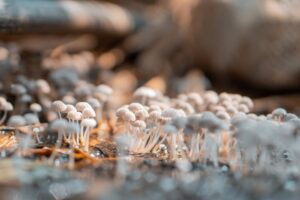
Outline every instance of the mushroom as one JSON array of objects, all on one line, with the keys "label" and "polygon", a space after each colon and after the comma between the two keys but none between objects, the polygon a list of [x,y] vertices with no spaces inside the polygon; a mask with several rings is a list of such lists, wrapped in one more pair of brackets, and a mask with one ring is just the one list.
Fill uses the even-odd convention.
[{"label": "mushroom", "polygon": [[63,138],[64,134],[65,136],[65,132],[68,126],[68,122],[64,119],[57,119],[52,122],[51,122],[50,126],[50,130],[59,134],[58,135],[56,142],[55,147],[49,159],[49,163],[53,163],[54,160],[57,153],[57,149],[58,149],[62,146]]},{"label": "mushroom", "polygon": [[51,106],[51,108],[54,112],[58,113],[59,119],[62,119],[62,114],[67,107],[64,103],[65,102],[63,102],[59,100],[55,101],[54,101]]},{"label": "mushroom", "polygon": [[83,127],[87,128],[86,129],[84,135],[84,141],[83,139],[84,149],[87,153],[88,152],[89,144],[90,133],[93,127],[94,128],[97,124],[97,122],[93,119],[83,119],[81,123]]},{"label": "mushroom", "polygon": [[2,97],[1,99],[2,99],[0,102],[0,110],[4,111],[4,113],[0,120],[0,125],[3,124],[7,117],[8,112],[12,111],[13,109],[13,105],[9,102],[7,102],[4,98],[4,101]]}]

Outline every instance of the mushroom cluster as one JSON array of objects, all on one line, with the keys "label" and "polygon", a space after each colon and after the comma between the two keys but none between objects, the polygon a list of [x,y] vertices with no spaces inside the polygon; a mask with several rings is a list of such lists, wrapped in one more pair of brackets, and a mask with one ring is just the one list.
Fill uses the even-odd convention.
[{"label": "mushroom cluster", "polygon": [[[56,128],[53,130],[58,132],[57,149],[61,146],[63,139],[70,144],[75,147],[79,147],[83,146],[84,150],[88,152],[90,134],[93,128],[96,127],[97,123],[95,119],[96,115],[95,111],[89,103],[85,102],[78,102],[75,106],[71,104],[66,104],[59,100],[57,100],[52,103],[51,109],[58,114],[58,119],[52,122],[54,124],[58,123],[60,125],[58,129]],[[53,126],[56,127],[58,126]]]},{"label": "mushroom cluster", "polygon": [[192,162],[200,162],[217,166],[221,163],[228,163],[232,168],[265,170],[273,166],[284,166],[287,161],[284,156],[295,159],[300,161],[300,149],[297,144],[300,120],[296,115],[287,112],[281,108],[276,109],[271,113],[267,115],[257,115],[250,112],[253,107],[253,103],[250,98],[234,94],[223,93],[219,94],[212,91],[207,91],[202,94],[195,93],[183,94],[173,99],[165,96],[149,88],[142,87],[136,90],[134,94],[134,102],[121,107],[116,111],[117,123],[117,131],[116,140],[120,137],[127,138],[126,147],[131,154],[142,153],[160,153],[166,149],[170,160],[186,159]]}]

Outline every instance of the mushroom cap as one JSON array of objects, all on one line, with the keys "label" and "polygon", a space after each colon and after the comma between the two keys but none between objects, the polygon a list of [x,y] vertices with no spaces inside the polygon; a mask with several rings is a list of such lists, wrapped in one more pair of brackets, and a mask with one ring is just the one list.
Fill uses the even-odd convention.
[{"label": "mushroom cap", "polygon": [[72,110],[74,111],[69,111],[67,114],[67,118],[71,120],[80,120],[82,118],[82,114],[81,113],[76,111],[77,110]]},{"label": "mushroom cap", "polygon": [[209,112],[203,112],[198,126],[206,128],[212,131],[223,129],[228,129],[227,124],[218,118],[213,113]]},{"label": "mushroom cap", "polygon": [[298,119],[298,116],[294,114],[290,113],[287,113],[284,118],[286,120],[284,121],[289,121],[294,119]]},{"label": "mushroom cap", "polygon": [[133,126],[141,129],[145,129],[146,127],[146,123],[144,121],[140,120],[135,120],[137,121],[132,121],[131,124]]},{"label": "mushroom cap", "polygon": [[153,111],[149,113],[149,115],[148,119],[152,121],[157,121],[161,116],[161,111],[160,111],[156,110],[158,111]]},{"label": "mushroom cap", "polygon": [[27,89],[25,88],[26,87],[20,84],[14,84],[12,85],[11,86],[11,93],[18,96],[25,94],[27,91]]},{"label": "mushroom cap", "polygon": [[32,103],[30,106],[30,110],[32,110],[34,112],[41,112],[42,110],[42,108],[40,104],[36,103]]},{"label": "mushroom cap", "polygon": [[69,104],[74,105],[76,102],[76,100],[74,96],[72,95],[65,95],[62,100],[65,104]]},{"label": "mushroom cap", "polygon": [[23,116],[25,120],[27,125],[32,125],[40,123],[39,119],[36,114],[30,113],[28,113]]},{"label": "mushroom cap", "polygon": [[131,103],[128,107],[129,110],[135,113],[141,110],[144,110],[144,106],[142,104],[134,102],[135,103]]},{"label": "mushroom cap", "polygon": [[126,112],[122,118],[124,121],[135,121],[136,119],[136,118],[133,112],[132,112],[128,110],[128,112]]},{"label": "mushroom cap", "polygon": [[146,87],[141,87],[136,90],[135,91],[133,95],[135,97],[140,97],[155,98],[157,96],[157,92],[154,90],[150,88]]},{"label": "mushroom cap", "polygon": [[66,107],[65,103],[59,100],[57,100],[53,102],[51,106],[51,109],[56,112],[63,112],[66,108]]},{"label": "mushroom cap", "polygon": [[178,117],[182,117],[186,116],[183,110],[179,109],[171,108],[167,108],[167,109],[163,111],[161,116],[165,118],[170,118],[170,119]]},{"label": "mushroom cap", "polygon": [[223,93],[220,93],[219,97],[221,101],[231,101],[231,95],[225,92],[221,92]]},{"label": "mushroom cap", "polygon": [[195,111],[193,107],[190,103],[180,100],[175,100],[174,105],[175,108],[183,110],[186,114],[190,115],[194,113]]},{"label": "mushroom cap", "polygon": [[144,120],[149,117],[149,112],[148,114],[147,110],[143,109],[141,110],[140,110],[134,113],[137,119]]},{"label": "mushroom cap", "polygon": [[88,98],[87,102],[95,109],[100,108],[102,106],[100,102],[100,101],[95,98]]},{"label": "mushroom cap", "polygon": [[273,118],[277,117],[282,118],[287,114],[287,111],[285,109],[281,108],[278,108],[274,110],[273,109],[272,113],[271,113]]},{"label": "mushroom cap", "polygon": [[202,114],[194,114],[192,115],[187,118],[187,124],[192,127],[196,129],[196,127],[197,129],[201,120]]},{"label": "mushroom cap", "polygon": [[238,112],[238,113],[234,115],[231,119],[231,124],[235,126],[239,125],[241,123],[245,122],[248,118],[246,114],[241,112]]},{"label": "mushroom cap", "polygon": [[245,104],[249,109],[252,109],[254,106],[254,104],[252,100],[248,97],[242,97],[241,101],[240,102],[241,104]]},{"label": "mushroom cap", "polygon": [[92,128],[96,127],[97,123],[94,119],[88,118],[87,119],[83,119],[81,123],[82,126]]},{"label": "mushroom cap", "polygon": [[248,113],[250,111],[248,106],[244,104],[239,104],[238,106],[238,110],[241,112]]},{"label": "mushroom cap", "polygon": [[161,109],[159,105],[151,104],[153,105],[150,105],[148,112],[151,113],[149,112],[156,111],[160,111],[161,113]]},{"label": "mushroom cap", "polygon": [[202,96],[200,94],[196,93],[189,93],[187,96],[187,102],[188,102],[194,106],[199,105],[203,105],[204,101]]},{"label": "mushroom cap", "polygon": [[113,90],[110,86],[103,84],[98,85],[95,89],[96,89],[96,92],[103,94],[107,96],[111,96],[113,94]]},{"label": "mushroom cap", "polygon": [[25,126],[26,124],[26,122],[23,116],[19,115],[14,115],[10,117],[8,121],[8,126],[15,127]]},{"label": "mushroom cap", "polygon": [[206,91],[204,94],[204,99],[206,103],[211,104],[217,104],[219,101],[219,97],[216,92],[212,91]]},{"label": "mushroom cap", "polygon": [[42,79],[40,79],[36,81],[37,90],[41,93],[47,94],[50,93],[51,89],[47,81]]},{"label": "mushroom cap", "polygon": [[82,118],[91,118],[96,117],[96,115],[95,111],[91,108],[85,108],[82,112]]},{"label": "mushroom cap", "polygon": [[231,118],[229,114],[225,111],[218,111],[216,114],[217,117],[223,120],[230,120]]},{"label": "mushroom cap", "polygon": [[75,106],[77,110],[81,112],[86,108],[91,108],[92,110],[92,107],[86,102],[78,102]]},{"label": "mushroom cap", "polygon": [[126,113],[130,111],[126,106],[123,106],[118,109],[117,110],[115,114],[118,118],[123,118],[124,117]]},{"label": "mushroom cap", "polygon": [[64,113],[69,113],[71,111],[77,111],[75,107],[76,106],[70,105],[72,104],[67,104],[66,106],[66,110],[65,108]]},{"label": "mushroom cap", "polygon": [[6,102],[2,107],[2,110],[7,111],[12,111],[13,110],[13,106],[10,102]]},{"label": "mushroom cap", "polygon": [[4,108],[3,107],[7,102],[5,98],[4,97],[0,97],[0,109]]},{"label": "mushroom cap", "polygon": [[20,99],[20,102],[25,103],[31,103],[32,101],[32,97],[28,94],[23,94]]}]

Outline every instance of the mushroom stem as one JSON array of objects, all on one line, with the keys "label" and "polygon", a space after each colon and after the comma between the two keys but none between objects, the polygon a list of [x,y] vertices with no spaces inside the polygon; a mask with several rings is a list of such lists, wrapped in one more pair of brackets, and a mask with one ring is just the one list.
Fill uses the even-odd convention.
[{"label": "mushroom stem", "polygon": [[90,132],[90,128],[86,128],[86,130],[84,136],[85,137],[84,140],[84,149],[87,153],[89,149],[89,142]]},{"label": "mushroom stem", "polygon": [[69,160],[68,167],[71,169],[73,169],[75,164],[74,153],[74,147],[71,141],[70,146],[71,150],[70,151]]},{"label": "mushroom stem", "polygon": [[58,136],[55,147],[49,159],[49,163],[53,163],[54,160],[57,153],[56,150],[60,148],[61,147],[64,133],[63,134],[60,130],[58,133]]},{"label": "mushroom stem", "polygon": [[7,111],[4,111],[4,113],[1,119],[0,120],[0,125],[3,124],[7,116]]},{"label": "mushroom stem", "polygon": [[38,132],[38,131],[33,130],[33,131],[35,135],[35,137],[38,143],[42,143],[39,137]]}]

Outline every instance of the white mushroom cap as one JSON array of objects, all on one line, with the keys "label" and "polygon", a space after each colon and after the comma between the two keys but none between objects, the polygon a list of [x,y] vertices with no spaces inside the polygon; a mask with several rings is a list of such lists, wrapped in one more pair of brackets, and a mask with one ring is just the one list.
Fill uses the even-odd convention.
[{"label": "white mushroom cap", "polygon": [[223,106],[219,105],[216,105],[212,107],[212,111],[216,113],[220,111],[225,111],[226,110]]},{"label": "white mushroom cap", "polygon": [[247,107],[245,104],[241,104],[238,106],[238,110],[241,112],[248,113],[249,111],[248,105]]},{"label": "white mushroom cap", "polygon": [[298,119],[297,115],[291,113],[287,113],[284,118],[286,122],[287,121],[295,119]]},{"label": "white mushroom cap", "polygon": [[100,101],[95,98],[88,98],[87,102],[95,109],[102,107],[101,103],[99,102]]},{"label": "white mushroom cap", "polygon": [[37,113],[42,111],[42,108],[40,104],[36,103],[32,103],[30,106],[30,110]]},{"label": "white mushroom cap", "polygon": [[231,101],[231,97],[230,94],[226,93],[227,92],[224,92],[220,93],[219,97],[221,101],[226,101],[224,100],[228,101]]},{"label": "white mushroom cap", "polygon": [[86,127],[93,128],[97,125],[97,123],[94,119],[88,118],[87,119],[83,119],[81,123],[82,125],[82,126]]},{"label": "white mushroom cap", "polygon": [[7,102],[3,105],[2,110],[7,111],[12,111],[13,109],[13,105],[9,102]]},{"label": "white mushroom cap", "polygon": [[115,113],[118,118],[123,118],[126,114],[126,113],[130,111],[127,107],[123,106],[121,107],[118,109],[117,109],[116,113]]},{"label": "white mushroom cap", "polygon": [[83,115],[79,112],[75,111],[71,111],[67,113],[67,118],[71,120],[81,120],[82,116]]},{"label": "white mushroom cap", "polygon": [[39,92],[46,94],[50,93],[51,89],[47,81],[42,79],[40,79],[36,81],[37,88]]},{"label": "white mushroom cap", "polygon": [[76,107],[77,110],[81,112],[86,108],[93,108],[86,102],[78,102],[75,107]]},{"label": "white mushroom cap", "polygon": [[204,102],[203,98],[199,95],[201,94],[195,93],[189,93],[187,96],[187,102],[188,102],[194,106],[198,105],[202,105]]},{"label": "white mushroom cap", "polygon": [[38,124],[39,122],[39,118],[37,117],[38,116],[32,113],[28,113],[24,115],[24,119],[25,119],[27,125],[31,125]]},{"label": "white mushroom cap", "polygon": [[82,117],[83,119],[87,118],[91,118],[96,117],[96,115],[95,111],[91,108],[85,108],[82,112]]},{"label": "white mushroom cap", "polygon": [[162,112],[162,117],[167,118],[173,118],[180,117],[184,117],[186,116],[183,110],[171,108],[169,108],[167,109]]},{"label": "white mushroom cap", "polygon": [[110,96],[112,95],[113,91],[113,90],[110,86],[103,84],[101,84],[96,87],[96,91],[105,95]]},{"label": "white mushroom cap", "polygon": [[126,112],[122,119],[125,121],[135,121],[136,119],[136,118],[133,112],[129,111],[127,112]]},{"label": "white mushroom cap", "polygon": [[216,92],[212,91],[206,91],[204,94],[205,103],[206,102],[209,104],[217,104],[219,100],[219,98]]},{"label": "white mushroom cap", "polygon": [[133,95],[135,97],[142,97],[153,98],[157,96],[157,92],[154,90],[150,88],[146,87],[141,87],[136,90],[135,91]]},{"label": "white mushroom cap", "polygon": [[135,113],[141,110],[144,110],[144,106],[142,104],[134,102],[135,103],[131,103],[128,108],[130,110]]},{"label": "white mushroom cap", "polygon": [[178,109],[182,109],[186,114],[190,115],[194,113],[195,111],[192,105],[187,102],[181,100],[177,100],[173,103],[175,104],[174,107]]},{"label": "white mushroom cap", "polygon": [[76,102],[76,100],[74,96],[72,95],[65,95],[62,100],[63,102],[67,104],[72,104],[73,106]]},{"label": "white mushroom cap", "polygon": [[75,107],[73,105],[69,104],[66,105],[66,110],[65,108],[64,113],[68,113],[72,111],[76,111],[75,112],[77,111]]},{"label": "white mushroom cap", "polygon": [[241,101],[239,102],[242,104],[248,105],[246,106],[250,109],[252,109],[254,106],[254,104],[252,100],[248,97],[242,97]]},{"label": "white mushroom cap", "polygon": [[0,109],[4,108],[3,107],[7,102],[5,98],[4,97],[0,97]]},{"label": "white mushroom cap", "polygon": [[66,105],[64,104],[65,103],[59,100],[55,101],[54,101],[51,106],[52,110],[56,112],[62,112],[66,109]]},{"label": "white mushroom cap", "polygon": [[149,113],[144,109],[140,110],[134,113],[137,119],[144,120],[149,117]]},{"label": "white mushroom cap", "polygon": [[149,113],[149,115],[148,119],[152,121],[156,121],[160,118],[162,113],[160,112],[162,111],[160,111],[156,110],[158,111],[153,111]]},{"label": "white mushroom cap", "polygon": [[26,125],[26,121],[25,121],[24,117],[23,117],[20,115],[14,115],[10,117],[8,121],[8,126],[15,127],[25,126]]},{"label": "white mushroom cap", "polygon": [[225,111],[218,111],[216,114],[217,117],[223,120],[230,120],[231,118],[229,114]]},{"label": "white mushroom cap", "polygon": [[230,115],[234,115],[239,112],[238,111],[235,107],[233,107],[235,106],[230,105],[226,106],[226,110]]},{"label": "white mushroom cap", "polygon": [[282,108],[278,108],[272,111],[272,115],[273,119],[278,118],[278,119],[282,120],[287,113],[288,112],[284,109]]},{"label": "white mushroom cap", "polygon": [[140,120],[135,120],[137,121],[132,121],[131,124],[133,126],[141,129],[145,129],[146,127],[146,123],[144,121]]},{"label": "white mushroom cap", "polygon": [[161,113],[161,109],[160,106],[156,105],[152,104],[154,105],[150,105],[148,112],[151,113],[149,112],[156,111],[160,111]]}]

